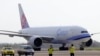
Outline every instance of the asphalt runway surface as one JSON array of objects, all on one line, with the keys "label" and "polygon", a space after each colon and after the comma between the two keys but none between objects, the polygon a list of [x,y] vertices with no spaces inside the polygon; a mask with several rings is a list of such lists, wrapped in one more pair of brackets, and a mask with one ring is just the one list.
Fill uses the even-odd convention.
[{"label": "asphalt runway surface", "polygon": [[[76,51],[75,54],[75,56],[100,56],[100,51]],[[70,56],[69,51],[54,51],[53,56]],[[46,51],[39,51],[34,53],[36,54],[33,56],[48,56],[48,52]]]},{"label": "asphalt runway surface", "polygon": [[[88,50],[90,51],[75,51],[75,56],[100,56],[100,51]],[[69,51],[54,51],[53,56],[70,56],[69,53]],[[48,56],[48,51],[35,51],[35,52],[34,56]],[[17,52],[16,54],[15,52],[15,56],[18,56]],[[33,55],[29,55],[27,56],[31,56]],[[26,56],[24,55],[23,55],[21,56]],[[1,55],[0,54],[0,56],[1,56]]]}]

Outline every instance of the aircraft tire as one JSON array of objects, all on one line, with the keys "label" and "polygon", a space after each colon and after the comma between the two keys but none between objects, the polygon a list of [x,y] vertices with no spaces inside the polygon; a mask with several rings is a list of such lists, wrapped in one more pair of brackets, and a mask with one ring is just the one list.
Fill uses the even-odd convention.
[{"label": "aircraft tire", "polygon": [[80,47],[80,50],[84,50],[84,47]]},{"label": "aircraft tire", "polygon": [[41,51],[41,48],[32,48],[36,51]]},{"label": "aircraft tire", "polygon": [[68,50],[68,47],[59,47],[59,50]]}]

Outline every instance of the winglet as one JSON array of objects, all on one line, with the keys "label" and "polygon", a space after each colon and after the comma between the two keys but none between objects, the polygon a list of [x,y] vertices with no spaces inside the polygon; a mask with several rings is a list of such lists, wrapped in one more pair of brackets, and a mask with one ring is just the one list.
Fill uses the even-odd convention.
[{"label": "winglet", "polygon": [[29,25],[26,18],[22,8],[21,5],[22,4],[18,4],[20,17],[21,23],[21,25],[22,29],[27,28],[29,28]]}]

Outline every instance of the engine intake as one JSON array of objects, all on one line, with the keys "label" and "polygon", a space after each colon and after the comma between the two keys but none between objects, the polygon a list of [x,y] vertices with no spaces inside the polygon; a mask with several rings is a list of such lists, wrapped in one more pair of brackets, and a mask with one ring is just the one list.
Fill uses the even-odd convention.
[{"label": "engine intake", "polygon": [[34,41],[34,45],[38,47],[42,45],[42,40],[40,38],[36,38]]},{"label": "engine intake", "polygon": [[42,39],[38,37],[34,37],[34,36],[29,39],[29,44],[33,46],[34,47],[40,47],[42,44]]},{"label": "engine intake", "polygon": [[92,45],[93,42],[91,38],[90,40],[87,41],[85,45],[88,47]]}]

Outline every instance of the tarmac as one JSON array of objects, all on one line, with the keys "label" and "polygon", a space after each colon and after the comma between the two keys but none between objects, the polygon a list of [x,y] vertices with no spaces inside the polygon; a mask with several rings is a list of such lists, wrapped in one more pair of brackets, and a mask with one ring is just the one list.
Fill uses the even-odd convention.
[{"label": "tarmac", "polygon": [[[85,50],[83,51],[75,51],[75,56],[100,56],[100,51],[96,50],[88,50],[90,51]],[[54,51],[53,56],[70,56],[69,51]],[[35,52],[34,56],[48,56],[48,51],[35,51]],[[15,52],[15,56],[18,56],[17,52],[16,54]],[[29,55],[27,56],[31,56],[33,55]],[[22,56],[24,56],[23,54]],[[1,55],[0,54],[0,56],[1,56]]]},{"label": "tarmac", "polygon": [[[75,51],[75,56],[100,56],[100,51],[96,51],[92,50],[94,51],[91,50],[89,51]],[[70,56],[69,51],[54,51],[53,56]],[[48,56],[48,52],[46,51],[36,51],[34,56]]]}]

